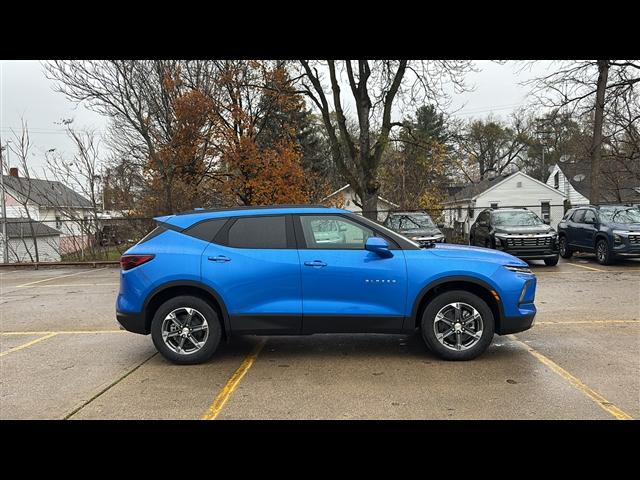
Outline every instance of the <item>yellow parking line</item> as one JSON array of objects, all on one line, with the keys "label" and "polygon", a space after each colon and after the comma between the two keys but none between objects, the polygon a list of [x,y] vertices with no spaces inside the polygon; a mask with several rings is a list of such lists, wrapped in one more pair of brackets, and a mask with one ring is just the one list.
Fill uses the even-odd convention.
[{"label": "yellow parking line", "polygon": [[535,326],[542,325],[553,325],[576,324],[594,324],[598,325],[615,324],[640,324],[640,320],[594,320],[590,321],[548,321],[536,322]]},{"label": "yellow parking line", "polygon": [[0,353],[0,357],[4,356],[9,354],[31,346],[42,341],[57,335],[57,333],[50,333],[48,334],[24,344],[14,347],[4,352]]},{"label": "yellow parking line", "polygon": [[96,270],[103,270],[107,267],[99,269],[91,270],[84,270],[70,274],[62,275],[48,278],[23,284],[17,286],[14,288],[21,288],[28,287],[34,285],[52,280],[74,276],[79,275],[85,273],[90,273]]},{"label": "yellow parking line", "polygon": [[580,392],[618,420],[633,420],[633,417],[628,414],[609,401],[601,395],[592,389],[552,360],[523,342],[519,340],[513,335],[508,335],[513,341],[526,348],[529,353],[554,372],[567,381]]},{"label": "yellow parking line", "polygon": [[594,271],[601,272],[607,272],[607,270],[599,269],[582,265],[577,264],[572,262],[567,262],[568,265],[572,265],[578,267]]},{"label": "yellow parking line", "polygon": [[30,288],[35,288],[56,287],[75,287],[98,286],[117,286],[120,284],[118,283],[95,283],[91,284],[55,284],[39,285],[33,286]]},{"label": "yellow parking line", "polygon": [[125,330],[77,330],[73,331],[26,331],[4,332],[0,332],[0,336],[3,335],[41,335],[56,334],[54,335],[63,334],[102,334],[121,333],[125,333]]},{"label": "yellow parking line", "polygon": [[257,358],[260,352],[266,343],[266,339],[262,339],[255,347],[252,352],[248,355],[237,369],[228,380],[209,408],[201,418],[203,420],[215,420],[234,391],[244,376],[251,367]]},{"label": "yellow parking line", "polygon": [[[575,275],[575,271],[548,271],[536,270],[534,269],[533,271],[536,276],[552,275],[567,274]],[[640,272],[640,269],[611,270],[592,269],[597,272],[616,273],[621,273]],[[590,273],[589,271],[584,273]],[[573,264],[571,265],[580,266]],[[590,268],[588,267],[582,267],[585,268]]]}]

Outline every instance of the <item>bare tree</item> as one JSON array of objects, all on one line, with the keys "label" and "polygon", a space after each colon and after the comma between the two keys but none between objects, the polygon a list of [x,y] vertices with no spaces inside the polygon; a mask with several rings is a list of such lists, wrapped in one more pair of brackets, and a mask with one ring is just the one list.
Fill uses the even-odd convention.
[{"label": "bare tree", "polygon": [[80,234],[79,239],[75,234],[71,237],[84,258],[85,248],[89,249],[92,257],[96,258],[97,243],[95,239],[99,225],[98,213],[101,208],[100,187],[103,180],[100,174],[103,163],[100,137],[93,130],[78,131],[71,126],[72,120],[64,120],[64,124],[68,135],[76,148],[72,159],[67,159],[54,152],[46,152],[47,169],[53,180],[60,182],[89,201],[89,205],[79,205],[77,197],[69,195],[57,195],[53,192],[42,192],[58,214],[68,222],[76,225],[76,229]]},{"label": "bare tree", "polygon": [[34,248],[34,255],[31,254],[31,249],[27,247],[26,241],[22,238],[23,243],[32,263],[40,263],[37,237],[29,205],[33,203],[32,195],[33,191],[33,186],[30,175],[28,161],[32,145],[29,134],[28,123],[23,119],[21,119],[21,129],[19,133],[12,130],[12,134],[14,138],[12,144],[16,146],[10,148],[12,152],[18,159],[18,163],[20,171],[20,176],[13,181],[18,183],[20,192],[16,195],[15,199],[19,204],[21,208],[21,213],[26,216],[29,227],[30,235]]},{"label": "bare tree", "polygon": [[640,62],[635,60],[584,60],[580,61],[562,61],[553,73],[533,79],[524,83],[532,87],[532,92],[543,106],[579,113],[589,112],[593,114],[593,128],[590,152],[591,172],[590,202],[597,203],[601,200],[600,178],[604,125],[609,104],[615,103],[616,99],[629,94],[640,80]]},{"label": "bare tree", "polygon": [[[212,62],[194,62],[155,60],[148,61],[126,60],[107,61],[56,61],[44,65],[47,77],[56,81],[57,89],[73,101],[86,103],[88,107],[112,119],[110,145],[119,157],[137,161],[140,170],[150,167],[158,176],[163,194],[163,210],[170,212],[174,210],[174,193],[172,187],[178,168],[174,161],[167,160],[167,152],[175,147],[176,123],[176,97],[196,86],[206,97],[215,98],[213,77],[216,71]],[[193,149],[193,162],[203,161],[206,167],[203,176],[217,164],[206,143],[207,134],[203,134],[204,143]],[[212,119],[202,129],[209,130],[213,127]]]},{"label": "bare tree", "polygon": [[[389,144],[390,133],[393,127],[403,125],[392,120],[393,108],[402,102],[412,105],[418,102],[422,105],[427,100],[437,102],[446,97],[443,84],[450,81],[457,89],[464,89],[463,76],[470,68],[470,62],[460,61],[356,60],[316,62],[300,59],[303,77],[301,82],[302,90],[320,112],[329,138],[333,160],[343,176],[349,182],[361,201],[361,207],[368,218],[376,219],[379,188],[378,171],[382,157]],[[357,120],[357,134],[349,132],[347,114],[342,93],[343,74],[346,74],[346,83],[351,100],[355,105]],[[325,85],[325,78],[328,71],[329,85]]]},{"label": "bare tree", "polygon": [[473,120],[468,122],[456,137],[456,141],[460,166],[470,180],[481,180],[487,178],[490,174],[499,175],[511,167],[516,166],[523,160],[530,142],[529,134],[530,126],[525,117],[524,112],[516,112],[510,118],[509,124],[491,116],[484,120]]}]

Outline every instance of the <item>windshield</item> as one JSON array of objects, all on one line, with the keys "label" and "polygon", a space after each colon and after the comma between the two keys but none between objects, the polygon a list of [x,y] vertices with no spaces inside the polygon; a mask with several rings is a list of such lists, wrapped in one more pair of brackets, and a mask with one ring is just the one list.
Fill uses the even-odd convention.
[{"label": "windshield", "polygon": [[545,224],[535,213],[528,211],[511,211],[509,212],[494,212],[493,215],[494,225],[499,226],[536,226]]},{"label": "windshield", "polygon": [[411,231],[436,228],[436,227],[429,215],[425,213],[420,214],[395,215],[391,217],[389,224],[391,228],[397,231]]},{"label": "windshield", "polygon": [[636,207],[619,207],[615,208],[600,208],[600,215],[603,220],[621,224],[629,224],[640,223],[640,208]]}]

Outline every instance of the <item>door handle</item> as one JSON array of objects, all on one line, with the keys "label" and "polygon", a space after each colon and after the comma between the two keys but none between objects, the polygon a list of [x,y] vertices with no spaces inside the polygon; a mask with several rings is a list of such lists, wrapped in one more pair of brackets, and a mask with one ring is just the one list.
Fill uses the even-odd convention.
[{"label": "door handle", "polygon": [[214,257],[210,256],[209,255],[208,260],[210,261],[219,262],[217,263],[229,262],[231,259],[223,255],[219,255]]},{"label": "door handle", "polygon": [[324,262],[319,260],[315,260],[313,261],[305,261],[304,264],[305,266],[316,267],[324,267],[328,265]]}]

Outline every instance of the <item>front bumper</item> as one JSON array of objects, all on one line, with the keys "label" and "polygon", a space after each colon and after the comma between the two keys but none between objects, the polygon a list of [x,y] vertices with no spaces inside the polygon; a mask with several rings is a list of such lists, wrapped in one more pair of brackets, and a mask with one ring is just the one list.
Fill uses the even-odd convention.
[{"label": "front bumper", "polygon": [[614,242],[612,251],[615,255],[620,256],[630,256],[628,257],[640,256],[640,239],[637,239],[640,235],[636,235],[624,236],[620,235],[621,241],[619,244]]},{"label": "front bumper", "polygon": [[530,329],[534,325],[536,312],[535,311],[524,315],[516,317],[504,317],[501,321],[496,333],[500,335],[504,335],[521,332]]},{"label": "front bumper", "polygon": [[495,243],[496,249],[525,260],[538,260],[554,258],[559,255],[559,249],[556,237],[548,236],[533,236],[529,237],[523,236],[495,236]]},{"label": "front bumper", "polygon": [[124,329],[131,332],[146,335],[150,333],[147,328],[143,313],[123,312],[116,311],[116,317],[117,321],[121,326]]}]

